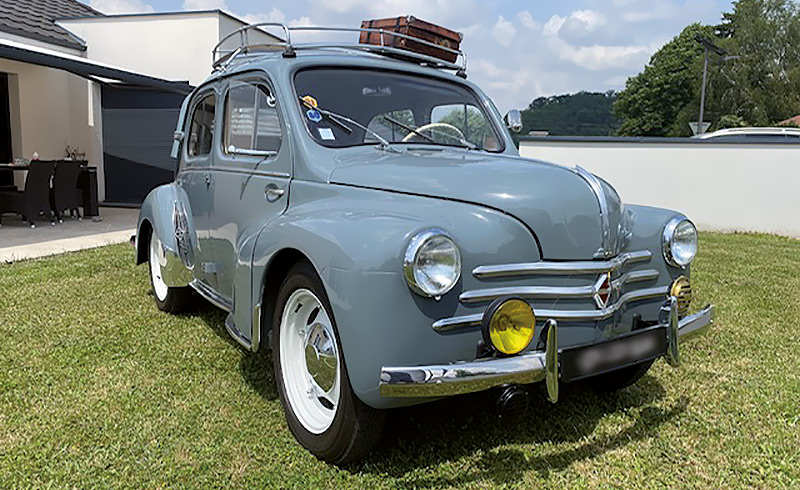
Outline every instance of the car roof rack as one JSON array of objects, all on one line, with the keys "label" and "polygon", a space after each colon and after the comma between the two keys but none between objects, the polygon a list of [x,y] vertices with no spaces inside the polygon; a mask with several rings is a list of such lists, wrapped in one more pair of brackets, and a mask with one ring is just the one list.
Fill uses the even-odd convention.
[{"label": "car roof rack", "polygon": [[[445,47],[423,39],[383,29],[301,26],[291,27],[281,23],[266,22],[247,25],[236,30],[221,39],[212,50],[213,68],[215,72],[223,72],[236,61],[254,53],[282,51],[283,57],[294,57],[299,50],[323,50],[327,49],[345,51],[367,52],[430,67],[455,71],[458,76],[466,78],[467,59],[463,51]],[[292,33],[307,32],[316,32],[353,33],[378,33],[381,45],[353,43],[292,43]],[[389,36],[407,39],[456,55],[456,62],[451,62],[427,55],[383,45],[385,36]],[[254,30],[275,37],[275,42],[266,42],[251,43],[249,33]],[[271,28],[282,29],[284,38],[283,40],[262,28]],[[224,44],[238,35],[239,46],[223,48]]]}]

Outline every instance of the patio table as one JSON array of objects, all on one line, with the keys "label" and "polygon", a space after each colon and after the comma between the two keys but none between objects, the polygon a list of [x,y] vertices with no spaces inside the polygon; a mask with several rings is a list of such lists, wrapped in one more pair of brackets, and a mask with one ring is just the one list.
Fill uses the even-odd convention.
[{"label": "patio table", "polygon": [[[99,216],[99,206],[97,194],[97,168],[89,165],[85,162],[81,162],[81,173],[79,179],[77,188],[81,193],[81,199],[84,216],[89,217]],[[0,164],[0,170],[25,171],[30,169],[30,164],[21,164],[7,163],[5,164]]]}]

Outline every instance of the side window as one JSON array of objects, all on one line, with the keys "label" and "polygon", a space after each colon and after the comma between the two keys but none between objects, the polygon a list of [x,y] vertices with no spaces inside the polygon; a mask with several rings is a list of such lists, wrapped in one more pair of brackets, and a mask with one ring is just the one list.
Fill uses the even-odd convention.
[{"label": "side window", "polygon": [[228,92],[226,100],[224,148],[227,153],[235,153],[243,151],[273,152],[277,153],[281,144],[281,131],[276,106],[276,99],[266,85],[247,82],[234,82]]},{"label": "side window", "polygon": [[[377,115],[371,119],[368,125],[369,129],[374,131],[390,142],[401,142],[410,132],[405,128],[415,128],[415,124],[414,115],[410,109],[403,109],[401,110],[395,110]],[[368,133],[365,136],[365,142],[378,142],[375,137]]]},{"label": "side window", "polygon": [[215,95],[211,94],[201,99],[200,103],[196,106],[192,115],[187,150],[188,156],[193,157],[207,155],[211,152],[214,131],[215,107],[216,100]]}]

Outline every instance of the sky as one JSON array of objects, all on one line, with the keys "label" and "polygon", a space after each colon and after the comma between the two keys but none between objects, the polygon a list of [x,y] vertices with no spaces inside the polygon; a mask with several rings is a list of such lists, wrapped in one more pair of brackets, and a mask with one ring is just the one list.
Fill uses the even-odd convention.
[{"label": "sky", "polygon": [[462,48],[467,55],[469,79],[479,85],[491,97],[502,112],[512,108],[524,108],[537,97],[584,91],[621,90],[627,78],[640,72],[654,52],[692,23],[716,24],[720,22],[722,11],[731,11],[731,0],[562,0],[558,1],[462,0],[82,0],[105,14],[220,9],[249,22],[283,22],[294,25],[337,26],[356,27],[365,19],[411,15],[464,33]]}]

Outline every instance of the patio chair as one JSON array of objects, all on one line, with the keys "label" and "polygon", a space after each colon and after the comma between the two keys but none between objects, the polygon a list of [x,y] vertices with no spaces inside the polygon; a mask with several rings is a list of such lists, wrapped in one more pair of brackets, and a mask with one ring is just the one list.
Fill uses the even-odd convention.
[{"label": "patio chair", "polygon": [[5,211],[20,214],[34,229],[36,220],[41,212],[50,215],[51,224],[55,224],[54,217],[50,204],[50,182],[55,166],[54,162],[43,162],[35,161],[31,163],[26,179],[24,191],[0,191],[0,218]]},{"label": "patio chair", "polygon": [[69,209],[71,217],[76,217],[81,220],[77,188],[81,170],[79,162],[69,161],[63,161],[56,164],[53,180],[53,186],[50,192],[50,199],[53,211],[57,220],[62,223],[62,212]]}]

